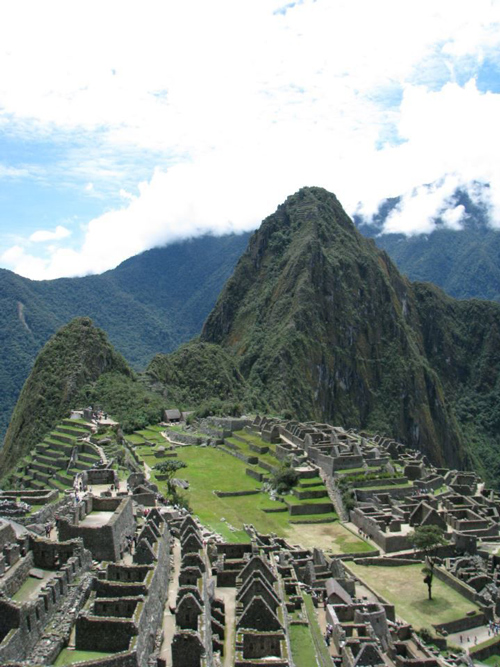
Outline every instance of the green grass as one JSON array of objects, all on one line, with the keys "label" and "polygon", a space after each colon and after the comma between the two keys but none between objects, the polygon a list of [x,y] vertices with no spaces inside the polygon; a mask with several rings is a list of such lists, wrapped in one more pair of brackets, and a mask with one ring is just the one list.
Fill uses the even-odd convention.
[{"label": "green grass", "polygon": [[86,651],[63,649],[59,654],[54,664],[54,667],[63,667],[67,665],[71,665],[75,663],[80,662],[101,659],[109,657],[112,654],[92,651]]},{"label": "green grass", "polygon": [[434,577],[432,589],[432,600],[428,600],[427,587],[423,582],[422,564],[400,566],[396,567],[364,566],[348,563],[354,573],[363,579],[376,591],[389,601],[396,606],[396,612],[401,618],[410,623],[417,629],[435,624],[445,623],[464,617],[468,611],[475,610],[479,608],[443,582]]},{"label": "green grass", "polygon": [[335,475],[344,475],[355,474],[368,473],[371,471],[370,470],[364,467],[358,467],[356,468],[355,468],[335,470]]},{"label": "green grass", "polygon": [[265,454],[261,454],[250,449],[249,442],[244,443],[234,438],[229,437],[224,440],[231,444],[236,446],[241,453],[248,456],[255,456],[259,458],[259,462],[263,462],[268,464],[274,467],[278,467],[280,464],[280,462],[273,454],[274,449],[268,444],[261,441],[254,444],[259,444],[259,446],[266,446],[270,447],[270,452]]},{"label": "green grass", "polygon": [[479,664],[488,665],[491,667],[500,667],[500,656],[498,655],[491,655],[491,656],[487,658],[482,660]]},{"label": "green grass", "polygon": [[32,593],[40,588],[40,580],[37,578],[29,576],[24,582],[18,590],[12,597],[12,600],[19,602],[25,602],[29,600]]},{"label": "green grass", "polygon": [[135,433],[131,434],[127,434],[126,439],[128,441],[133,444],[141,444],[145,442],[145,438],[142,436]]},{"label": "green grass", "polygon": [[313,667],[316,663],[316,653],[310,631],[308,626],[292,624],[294,625],[290,625],[290,640],[293,659],[296,667]]},{"label": "green grass", "polygon": [[314,642],[316,654],[322,667],[325,667],[332,664],[332,660],[324,640],[317,618],[316,612],[310,595],[306,594],[303,594],[304,601],[309,623],[308,628]]},{"label": "green grass", "polygon": [[[219,498],[212,491],[258,490],[262,487],[259,482],[245,474],[246,464],[219,449],[208,447],[187,446],[176,448],[178,459],[184,461],[188,467],[181,470],[179,476],[188,480],[190,485],[187,495],[190,505],[201,521],[222,535],[226,539],[233,542],[241,540],[248,541],[248,536],[243,530],[243,523],[251,523],[260,531],[264,533],[272,532],[286,537],[290,524],[290,516],[288,512],[265,514],[264,509],[285,507],[283,503],[271,500],[267,494],[261,493],[249,496]],[[155,456],[144,457],[150,466]],[[228,523],[237,530],[232,532],[228,527]],[[162,488],[163,482],[159,481],[158,485]],[[154,470],[152,474],[154,480],[155,476]]]},{"label": "green grass", "polygon": [[[188,466],[179,472],[179,476],[189,481],[190,487],[185,493],[188,502],[203,523],[219,533],[229,542],[248,541],[249,537],[243,529],[243,524],[253,524],[258,531],[264,533],[275,533],[290,540],[294,544],[301,544],[306,547],[318,546],[337,554],[370,551],[372,547],[347,530],[338,520],[335,512],[319,515],[291,516],[288,511],[276,513],[265,513],[264,509],[287,507],[283,503],[271,500],[267,494],[261,493],[248,496],[220,498],[215,495],[213,490],[224,491],[259,490],[262,484],[244,473],[248,465],[218,448],[193,446],[181,446],[174,448],[178,459],[184,461]],[[143,447],[135,450],[151,468],[158,462],[152,448]],[[290,523],[296,520],[316,520],[322,518],[334,519],[333,523],[310,525]],[[160,490],[165,492],[165,482],[157,481]],[[152,470],[152,481],[156,481],[156,472]],[[233,531],[228,527],[228,523],[237,530]]]}]

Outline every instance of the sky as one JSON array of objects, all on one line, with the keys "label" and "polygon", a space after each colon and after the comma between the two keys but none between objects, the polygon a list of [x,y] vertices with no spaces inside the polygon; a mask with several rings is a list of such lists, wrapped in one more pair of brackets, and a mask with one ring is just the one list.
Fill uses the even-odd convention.
[{"label": "sky", "polygon": [[304,186],[322,186],[335,193],[348,213],[371,217],[386,197],[403,197],[385,223],[385,232],[430,233],[438,216],[452,229],[460,229],[465,213],[452,196],[459,187],[489,208],[491,226],[500,227],[500,0],[299,0],[286,3],[278,0],[147,0],[143,2],[124,0],[18,0],[0,5],[0,266],[35,280],[100,273],[149,248],[209,232],[216,234],[254,229],[288,196]]}]

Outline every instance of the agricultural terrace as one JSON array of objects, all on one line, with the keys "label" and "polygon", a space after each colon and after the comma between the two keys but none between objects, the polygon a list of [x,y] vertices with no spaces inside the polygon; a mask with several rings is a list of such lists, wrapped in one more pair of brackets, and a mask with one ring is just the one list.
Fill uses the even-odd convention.
[{"label": "agricultural terrace", "polygon": [[397,615],[417,629],[424,627],[430,628],[431,624],[439,624],[449,622],[463,617],[470,611],[479,611],[478,607],[443,582],[434,577],[432,585],[432,600],[428,600],[427,586],[423,582],[422,563],[395,567],[367,566],[349,563],[348,567],[354,574],[362,579],[389,602],[395,605]]},{"label": "agricultural terrace", "polygon": [[[189,489],[184,492],[189,505],[202,522],[231,542],[249,541],[249,537],[243,529],[243,524],[253,524],[259,532],[276,534],[305,547],[318,547],[333,553],[350,553],[371,551],[372,547],[342,525],[334,511],[316,514],[291,515],[285,502],[271,499],[268,493],[262,490],[263,484],[246,473],[247,468],[269,475],[269,471],[259,466],[261,462],[277,468],[280,462],[273,456],[273,448],[255,436],[240,432],[239,439],[229,437],[223,448],[190,445],[176,446],[174,451],[178,459],[186,463],[187,467],[179,471],[179,476],[189,482]],[[166,492],[166,483],[158,479],[153,467],[163,459],[154,455],[159,447],[168,444],[159,432],[158,428],[141,431],[128,437],[138,455],[151,470],[151,480],[157,484],[161,492]],[[328,498],[314,498],[301,501],[292,493],[282,499],[290,505],[298,504],[311,506],[329,502]],[[324,489],[320,477],[302,481],[300,488]],[[258,457],[258,464],[250,464],[230,454],[226,448],[247,456]],[[218,497],[213,491],[229,492],[254,491],[252,495]],[[270,448],[269,452],[257,454],[249,448],[250,444]],[[145,440],[152,444],[146,446]]]}]

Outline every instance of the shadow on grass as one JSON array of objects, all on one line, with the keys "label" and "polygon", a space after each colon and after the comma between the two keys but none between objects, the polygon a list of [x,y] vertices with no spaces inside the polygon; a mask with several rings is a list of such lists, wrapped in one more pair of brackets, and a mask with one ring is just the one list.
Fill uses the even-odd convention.
[{"label": "shadow on grass", "polygon": [[432,614],[441,614],[453,607],[449,601],[439,597],[435,597],[432,599],[421,599],[406,603],[408,607],[417,611],[421,614],[427,615],[427,614],[431,615],[429,620],[432,624]]}]

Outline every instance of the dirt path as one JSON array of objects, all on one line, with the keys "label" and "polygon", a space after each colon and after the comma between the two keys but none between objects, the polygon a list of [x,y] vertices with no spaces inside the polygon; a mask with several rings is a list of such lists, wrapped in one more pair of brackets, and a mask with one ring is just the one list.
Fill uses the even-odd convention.
[{"label": "dirt path", "polygon": [[236,596],[236,588],[226,587],[219,588],[216,588],[215,593],[216,597],[223,600],[225,605],[225,635],[224,646],[223,667],[232,667],[234,663],[235,631],[235,618]]},{"label": "dirt path", "polygon": [[178,584],[181,562],[181,549],[179,540],[175,539],[173,550],[173,566],[169,583],[169,588],[167,601],[165,605],[163,619],[163,640],[160,652],[160,657],[165,660],[167,667],[171,667],[172,663],[171,650],[171,645],[176,629],[175,615],[170,612],[170,607],[175,608],[178,589]]}]

